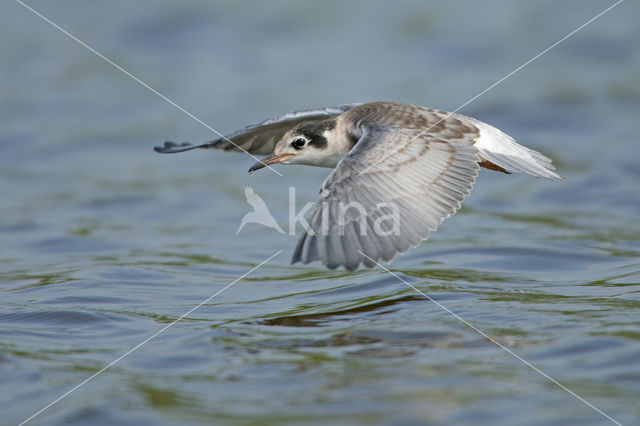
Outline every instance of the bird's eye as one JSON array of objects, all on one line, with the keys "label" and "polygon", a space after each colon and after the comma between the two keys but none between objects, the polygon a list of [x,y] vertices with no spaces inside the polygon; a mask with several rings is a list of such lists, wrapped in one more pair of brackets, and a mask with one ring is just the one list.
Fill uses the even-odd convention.
[{"label": "bird's eye", "polygon": [[306,145],[307,141],[306,139],[302,138],[297,138],[293,140],[291,144],[294,149],[299,150],[303,148]]}]

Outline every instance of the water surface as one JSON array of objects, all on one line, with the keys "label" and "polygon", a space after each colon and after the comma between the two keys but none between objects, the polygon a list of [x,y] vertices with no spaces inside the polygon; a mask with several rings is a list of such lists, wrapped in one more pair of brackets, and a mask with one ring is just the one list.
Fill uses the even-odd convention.
[{"label": "water surface", "polygon": [[[420,246],[389,266],[397,277],[379,268],[352,273],[288,264],[297,239],[251,224],[234,236],[247,209],[243,191],[249,184],[265,199],[279,223],[287,227],[289,187],[295,185],[298,207],[314,199],[327,170],[280,166],[281,177],[265,169],[251,177],[245,172],[254,161],[245,155],[209,152],[160,157],[150,148],[166,139],[199,141],[215,137],[212,132],[55,29],[15,2],[2,6],[0,134],[0,410],[3,424],[18,424],[275,253],[283,252],[32,420],[30,424],[562,424],[610,424],[607,419],[444,310],[450,310],[621,423],[635,424],[640,416],[640,224],[640,152],[638,145],[640,106],[640,58],[636,3],[625,2],[460,111],[500,127],[524,144],[554,157],[565,182],[483,171],[464,208]],[[291,110],[376,100],[391,100],[452,110],[609,6],[607,2],[466,3],[378,2],[121,2],[90,5],[72,0],[53,3],[38,0],[28,4],[222,133]],[[416,287],[442,306],[426,299],[403,282]]]}]

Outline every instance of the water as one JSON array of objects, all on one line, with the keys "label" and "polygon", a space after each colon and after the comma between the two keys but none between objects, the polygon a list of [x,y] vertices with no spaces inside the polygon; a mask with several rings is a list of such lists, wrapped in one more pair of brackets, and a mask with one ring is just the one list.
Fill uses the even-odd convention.
[{"label": "water", "polygon": [[[85,49],[15,2],[1,5],[0,203],[0,411],[3,424],[18,424],[281,249],[280,254],[33,419],[29,424],[418,424],[611,424],[607,419],[402,282],[409,283],[621,423],[637,425],[640,412],[640,261],[639,188],[640,38],[637,31],[638,3],[625,2],[461,110],[497,126],[524,143],[553,157],[566,180],[561,183],[483,171],[464,208],[420,246],[392,263],[393,275],[379,269],[354,273],[288,265],[296,239],[253,224],[234,235],[247,208],[242,190],[249,184],[265,199],[281,226],[287,227],[289,186],[296,186],[298,208],[314,199],[327,170],[280,166],[282,178],[266,169],[250,177],[245,171],[254,161],[245,155],[210,152],[161,157],[150,148],[166,139],[199,141],[214,137],[212,132]],[[515,3],[335,2],[112,2],[88,6],[82,1],[33,1],[30,5],[222,133],[291,110],[374,100],[391,100],[452,110],[612,4],[604,1]]]}]

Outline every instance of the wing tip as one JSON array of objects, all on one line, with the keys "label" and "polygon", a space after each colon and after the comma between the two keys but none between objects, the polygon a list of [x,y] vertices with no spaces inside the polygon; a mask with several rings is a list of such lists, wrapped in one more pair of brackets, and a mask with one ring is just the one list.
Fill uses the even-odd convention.
[{"label": "wing tip", "polygon": [[303,262],[302,258],[303,246],[308,234],[305,232],[302,237],[301,236],[294,250],[294,252],[292,257],[291,262],[292,265],[299,262],[305,263],[309,263],[307,262]]},{"label": "wing tip", "polygon": [[184,142],[180,144],[176,143],[172,141],[165,141],[163,146],[155,146],[153,149],[155,152],[167,154],[181,152],[192,149],[195,147],[188,142]]}]

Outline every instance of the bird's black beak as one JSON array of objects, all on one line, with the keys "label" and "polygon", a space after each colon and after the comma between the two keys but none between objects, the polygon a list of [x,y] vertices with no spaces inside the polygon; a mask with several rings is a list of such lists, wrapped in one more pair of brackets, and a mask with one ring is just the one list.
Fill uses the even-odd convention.
[{"label": "bird's black beak", "polygon": [[271,155],[266,157],[259,161],[248,170],[249,174],[254,172],[270,165],[279,163],[286,159],[291,157],[296,154],[286,153],[288,154],[275,155]]}]

